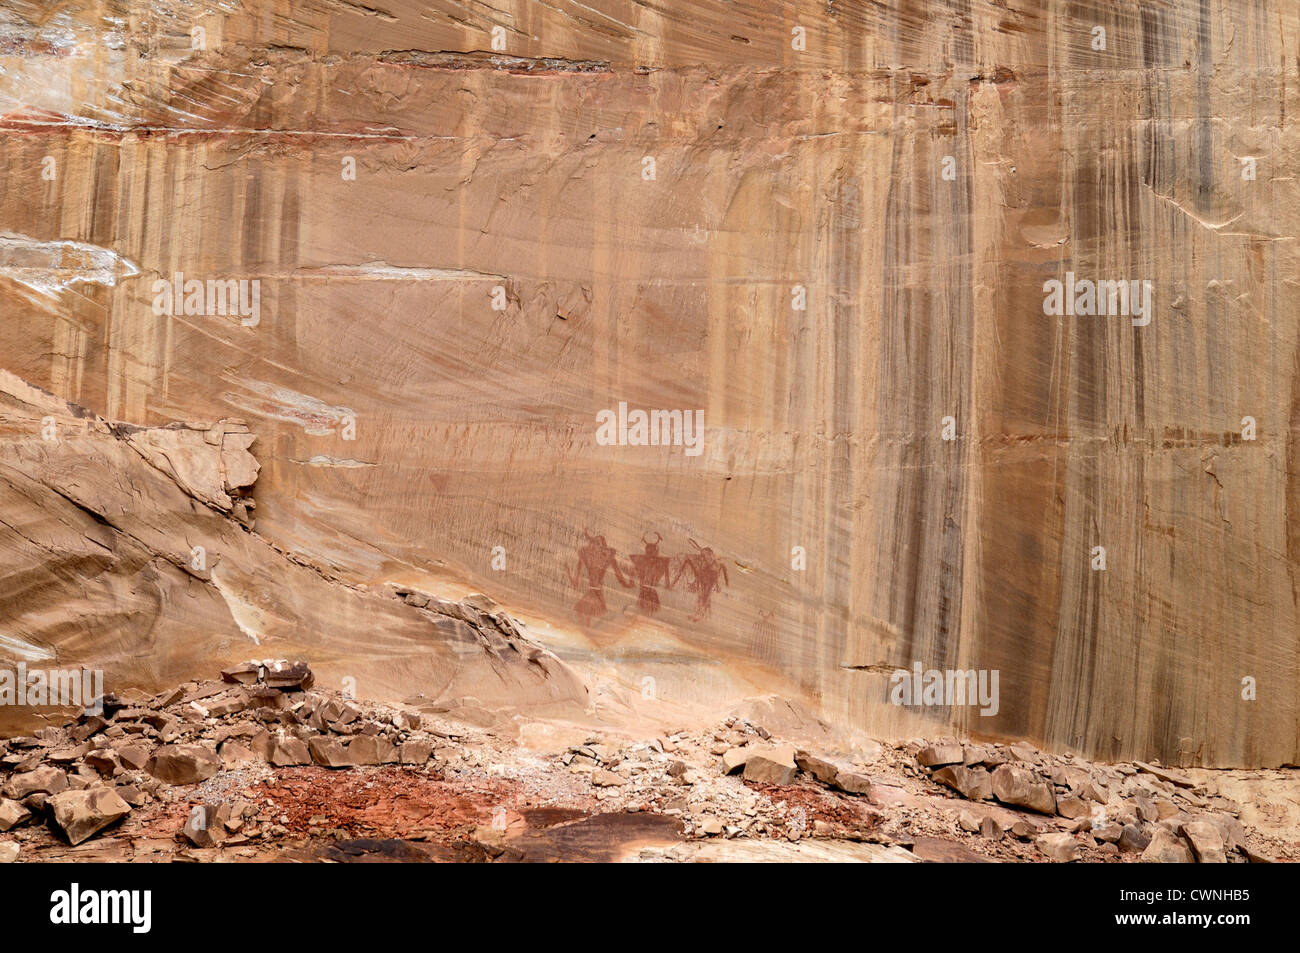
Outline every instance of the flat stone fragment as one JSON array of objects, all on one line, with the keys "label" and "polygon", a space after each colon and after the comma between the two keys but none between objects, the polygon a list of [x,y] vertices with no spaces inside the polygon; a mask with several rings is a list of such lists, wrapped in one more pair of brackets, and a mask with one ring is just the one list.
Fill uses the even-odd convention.
[{"label": "flat stone fragment", "polygon": [[1166,769],[1143,762],[1138,761],[1132,763],[1141,771],[1147,773],[1161,780],[1181,788],[1194,788],[1194,783],[1190,779],[1178,772]]}]

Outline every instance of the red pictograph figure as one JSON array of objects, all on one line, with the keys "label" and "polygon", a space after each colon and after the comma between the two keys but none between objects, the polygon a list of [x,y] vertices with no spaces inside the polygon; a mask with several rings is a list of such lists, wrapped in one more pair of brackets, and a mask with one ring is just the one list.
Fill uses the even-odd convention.
[{"label": "red pictograph figure", "polygon": [[618,564],[616,552],[601,535],[593,537],[584,530],[583,534],[587,541],[577,552],[578,564],[575,571],[566,570],[570,582],[576,587],[580,587],[584,570],[587,580],[587,591],[575,605],[574,610],[584,627],[589,627],[594,619],[604,615],[608,610],[604,596],[604,579],[607,571],[612,569],[621,585],[628,588],[634,584],[625,578]]},{"label": "red pictograph figure", "polygon": [[689,543],[698,551],[694,554],[686,556],[681,568],[673,581],[675,582],[687,568],[691,568],[692,578],[687,587],[697,594],[696,612],[690,616],[691,621],[696,622],[700,621],[710,613],[712,593],[722,591],[718,581],[720,576],[729,587],[729,581],[724,562],[714,554],[711,548],[701,546],[690,538]]},{"label": "red pictograph figure", "polygon": [[645,552],[629,556],[638,585],[638,608],[645,615],[654,615],[660,610],[660,602],[657,587],[661,582],[671,589],[672,585],[670,578],[670,561],[668,557],[659,555],[659,544],[663,538],[656,531],[654,542],[647,541],[646,535],[642,537]]},{"label": "red pictograph figure", "polygon": [[776,610],[760,610],[758,619],[753,628],[753,649],[756,659],[769,662],[775,660],[776,652],[777,629],[773,619]]}]

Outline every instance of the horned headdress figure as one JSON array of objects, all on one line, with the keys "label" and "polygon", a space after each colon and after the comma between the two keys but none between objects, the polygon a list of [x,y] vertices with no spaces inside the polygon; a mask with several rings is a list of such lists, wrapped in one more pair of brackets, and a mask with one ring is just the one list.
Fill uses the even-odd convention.
[{"label": "horned headdress figure", "polygon": [[644,534],[641,540],[644,547],[644,552],[630,556],[638,586],[638,608],[644,615],[655,615],[661,607],[657,587],[661,582],[671,589],[671,583],[669,570],[670,562],[668,557],[660,555],[658,547],[663,537],[657,532],[653,532],[653,542],[648,538],[650,534]]}]

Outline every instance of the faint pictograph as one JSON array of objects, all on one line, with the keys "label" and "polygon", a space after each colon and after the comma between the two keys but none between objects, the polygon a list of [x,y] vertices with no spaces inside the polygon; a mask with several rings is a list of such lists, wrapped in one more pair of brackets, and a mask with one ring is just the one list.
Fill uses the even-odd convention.
[{"label": "faint pictograph", "polygon": [[607,543],[603,535],[592,536],[584,530],[585,544],[577,550],[577,565],[572,571],[565,567],[569,581],[576,588],[582,588],[584,574],[586,579],[586,591],[573,608],[583,627],[590,627],[594,620],[606,614],[608,610],[604,595],[604,582],[607,571],[612,570],[621,585],[629,589],[634,584],[625,577],[618,563],[616,551]]},{"label": "faint pictograph", "polygon": [[777,627],[773,620],[776,610],[760,610],[751,634],[752,650],[755,658],[764,661],[774,661],[776,655]]}]

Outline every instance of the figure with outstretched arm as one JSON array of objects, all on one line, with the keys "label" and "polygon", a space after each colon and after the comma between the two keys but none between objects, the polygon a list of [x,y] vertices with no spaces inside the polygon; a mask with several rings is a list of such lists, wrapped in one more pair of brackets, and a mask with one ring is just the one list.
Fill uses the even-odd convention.
[{"label": "figure with outstretched arm", "polygon": [[692,539],[688,540],[696,550],[695,554],[686,556],[684,561],[675,578],[674,583],[689,567],[693,578],[688,584],[688,589],[696,593],[697,599],[696,612],[690,616],[691,621],[697,622],[709,615],[711,607],[711,597],[714,592],[720,592],[719,577],[729,586],[729,580],[724,562],[715,555],[711,548],[701,546]]},{"label": "figure with outstretched arm", "polygon": [[608,610],[604,597],[604,581],[606,572],[612,570],[621,585],[629,589],[634,584],[625,577],[619,566],[615,550],[609,546],[602,535],[592,536],[584,530],[586,542],[577,552],[577,566],[570,570],[566,565],[566,573],[572,586],[580,587],[585,573],[587,585],[586,591],[573,608],[583,627],[590,627],[593,620],[605,614]]}]

